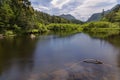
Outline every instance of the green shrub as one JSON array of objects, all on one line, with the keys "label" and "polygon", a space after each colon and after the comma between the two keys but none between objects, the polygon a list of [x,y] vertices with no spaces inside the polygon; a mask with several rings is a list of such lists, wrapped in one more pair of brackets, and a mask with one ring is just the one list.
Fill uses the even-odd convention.
[{"label": "green shrub", "polygon": [[82,26],[81,28],[79,24],[50,24],[48,25],[47,26],[48,30],[57,31],[81,31],[82,30]]},{"label": "green shrub", "polygon": [[5,31],[4,35],[7,36],[14,36],[14,35],[13,31],[9,30]]},{"label": "green shrub", "polygon": [[101,21],[97,22],[93,22],[87,23],[81,26],[87,29],[88,27],[88,29],[91,28],[107,28],[113,26],[113,24],[109,22],[106,22]]},{"label": "green shrub", "polygon": [[37,29],[32,29],[27,32],[29,33],[39,33],[39,30]]},{"label": "green shrub", "polygon": [[22,28],[18,27],[19,26],[15,24],[14,23],[13,28],[16,33],[21,33],[21,29]]},{"label": "green shrub", "polygon": [[[93,22],[87,23],[81,26],[84,28],[84,32],[88,32],[93,34],[91,35],[96,35],[97,37],[99,34],[101,38],[102,35],[102,37],[106,37],[114,35],[116,35],[120,34],[120,29],[118,24],[114,23],[107,22],[99,21],[97,22]],[[98,35],[97,35],[97,34],[98,34]]]},{"label": "green shrub", "polygon": [[38,28],[36,28],[40,31],[39,32],[43,33],[41,32],[45,32],[49,30],[47,28],[44,24],[38,23],[37,23]]}]

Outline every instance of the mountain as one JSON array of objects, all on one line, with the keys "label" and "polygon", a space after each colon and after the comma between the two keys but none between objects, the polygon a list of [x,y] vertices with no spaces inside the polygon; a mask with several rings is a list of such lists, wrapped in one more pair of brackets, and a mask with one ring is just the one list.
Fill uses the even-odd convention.
[{"label": "mountain", "polygon": [[99,13],[96,13],[91,16],[87,21],[87,22],[98,21],[104,16],[102,15],[105,15],[111,11],[109,10],[105,11],[104,10],[104,14],[103,12]]},{"label": "mountain", "polygon": [[70,14],[65,14],[67,15],[63,14],[61,15],[60,16],[60,17],[71,21],[73,23],[79,24],[83,23],[83,22],[77,19],[73,16]]},{"label": "mountain", "polygon": [[60,16],[60,17],[70,20],[75,20],[76,18],[70,14],[65,14],[67,15],[63,14],[61,15]]},{"label": "mountain", "polygon": [[116,6],[112,8],[110,12],[103,17],[102,20],[107,21],[114,23],[114,22],[117,23],[115,22],[119,23],[120,26],[120,4],[117,4]]},{"label": "mountain", "polygon": [[102,17],[101,13],[96,13],[92,15],[87,21],[87,22],[96,21],[100,20],[101,16]]},{"label": "mountain", "polygon": [[115,11],[119,9],[120,8],[120,4],[118,4],[112,8],[111,11]]},{"label": "mountain", "polygon": [[[95,21],[97,21],[102,20],[100,19],[107,17],[108,15],[110,19],[111,18],[114,16],[112,16],[115,12],[116,14],[116,10],[117,12],[120,8],[120,4],[115,5],[112,9],[99,13],[96,13],[91,16],[87,21],[88,22]],[[110,17],[110,15],[111,15],[111,16]],[[104,17],[103,18],[103,16],[104,16]]]}]

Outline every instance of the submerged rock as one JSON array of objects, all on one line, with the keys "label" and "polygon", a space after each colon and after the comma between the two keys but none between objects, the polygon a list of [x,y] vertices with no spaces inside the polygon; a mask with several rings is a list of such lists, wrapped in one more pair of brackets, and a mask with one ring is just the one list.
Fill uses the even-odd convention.
[{"label": "submerged rock", "polygon": [[[104,63],[104,65],[101,61],[90,59],[86,60],[84,60],[84,61],[72,64],[70,64],[72,65],[68,67],[65,69],[60,69],[52,72],[45,76],[40,76],[42,77],[38,79],[45,80],[120,80],[118,77],[117,71],[116,68],[115,68],[110,65]],[[93,64],[88,64],[88,63],[92,63]],[[96,64],[100,64],[101,65],[96,65]]]},{"label": "submerged rock", "polygon": [[103,64],[103,62],[98,60],[92,59],[85,59],[87,60],[82,61],[86,63],[99,64]]}]

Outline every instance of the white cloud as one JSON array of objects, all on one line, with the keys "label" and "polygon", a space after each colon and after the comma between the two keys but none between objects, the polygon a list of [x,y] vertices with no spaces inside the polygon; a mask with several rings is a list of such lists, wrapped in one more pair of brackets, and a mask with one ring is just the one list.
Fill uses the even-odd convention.
[{"label": "white cloud", "polygon": [[85,0],[82,6],[85,7],[96,6],[100,4],[101,2],[102,4],[109,3],[114,3],[118,1],[115,0]]},{"label": "white cloud", "polygon": [[57,8],[62,9],[63,6],[71,1],[72,0],[52,0],[51,3],[53,6],[53,7]]},{"label": "white cloud", "polygon": [[118,1],[120,0],[30,0],[35,3],[35,2],[39,4],[36,5],[36,4],[33,5],[35,9],[40,10],[44,12],[45,12],[49,13],[53,15],[54,13],[54,15],[67,14],[71,14],[77,18],[77,19],[86,20],[94,13],[102,12],[103,9],[107,10],[110,9],[117,4],[118,4]]},{"label": "white cloud", "polygon": [[46,10],[50,10],[48,7],[42,6],[39,5],[39,8],[42,9]]},{"label": "white cloud", "polygon": [[34,8],[36,10],[46,12],[44,11],[48,11],[51,10],[47,7],[39,5],[35,5]]},{"label": "white cloud", "polygon": [[77,17],[78,19],[83,18],[81,19],[87,20],[88,18],[89,17],[94,13],[102,12],[103,9],[107,10],[113,8],[111,7],[115,6],[116,3],[117,5],[117,0],[85,0],[82,5],[81,5],[77,7],[72,11],[70,13]]}]

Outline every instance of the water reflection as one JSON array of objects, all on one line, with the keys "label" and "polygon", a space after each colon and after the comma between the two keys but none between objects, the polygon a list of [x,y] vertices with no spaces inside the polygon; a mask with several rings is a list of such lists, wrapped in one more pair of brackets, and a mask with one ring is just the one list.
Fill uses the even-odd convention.
[{"label": "water reflection", "polygon": [[28,70],[28,71],[32,69],[30,68],[32,68],[34,64],[33,62],[33,58],[34,54],[33,54],[35,46],[35,44],[36,40],[32,40],[27,38],[16,38],[18,39],[14,38],[16,39],[4,39],[0,40],[0,73],[1,75],[0,80],[17,80],[17,77],[19,77],[24,74],[24,72]]},{"label": "water reflection", "polygon": [[[119,60],[120,54],[120,46],[119,42],[120,38],[118,37],[110,38],[106,40],[96,39],[97,38],[92,38],[85,34],[81,33],[79,34],[68,36],[64,36],[52,35],[44,35],[40,36],[38,40],[36,39],[31,39],[26,37],[11,39],[6,39],[0,40],[0,80],[120,80],[119,76],[120,72],[120,66],[119,68],[120,62],[120,58]],[[81,62],[81,61],[85,59],[96,59],[100,60],[104,62],[104,64],[100,65],[93,64],[89,64]]]}]

